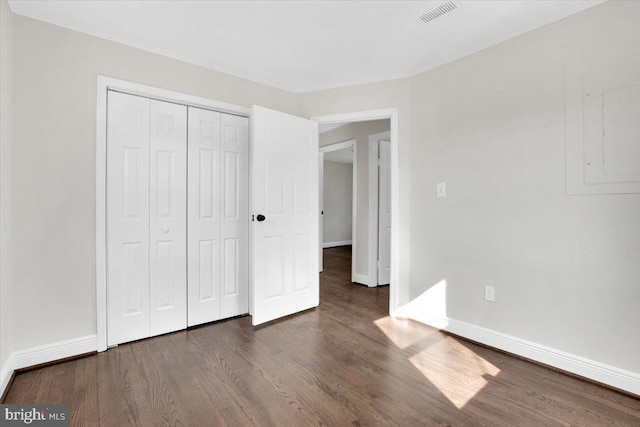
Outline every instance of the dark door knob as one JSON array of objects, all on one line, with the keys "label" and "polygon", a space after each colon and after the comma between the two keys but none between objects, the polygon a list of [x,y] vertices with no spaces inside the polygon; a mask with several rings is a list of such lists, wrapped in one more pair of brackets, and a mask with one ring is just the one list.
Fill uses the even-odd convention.
[{"label": "dark door knob", "polygon": [[257,217],[257,221],[260,222],[264,221],[267,218],[264,215],[260,214],[258,214]]}]

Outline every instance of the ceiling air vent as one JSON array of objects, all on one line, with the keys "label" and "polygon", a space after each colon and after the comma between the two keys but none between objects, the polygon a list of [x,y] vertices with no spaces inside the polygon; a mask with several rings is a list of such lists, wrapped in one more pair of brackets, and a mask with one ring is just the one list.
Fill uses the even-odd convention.
[{"label": "ceiling air vent", "polygon": [[458,7],[458,3],[451,1],[447,1],[439,6],[424,14],[418,18],[425,23],[427,23],[447,13],[452,11]]}]

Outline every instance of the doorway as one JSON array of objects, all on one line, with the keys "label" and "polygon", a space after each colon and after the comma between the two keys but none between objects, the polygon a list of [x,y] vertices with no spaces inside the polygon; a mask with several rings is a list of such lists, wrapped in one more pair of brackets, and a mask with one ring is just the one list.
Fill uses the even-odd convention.
[{"label": "doorway", "polygon": [[[319,237],[319,264],[321,273],[323,269],[323,255],[324,249],[338,247],[346,247],[354,252],[357,242],[355,233],[357,216],[356,208],[357,180],[357,139],[353,139],[319,147],[319,202],[320,206]],[[357,282],[353,263],[351,269],[351,282]]]},{"label": "doorway", "polygon": [[[389,260],[387,267],[390,288],[389,311],[392,316],[395,311],[397,299],[397,287],[393,285],[397,282],[397,223],[397,189],[398,135],[397,108],[390,109],[312,117],[321,127],[329,125],[335,128],[348,125],[383,120],[387,120],[387,128],[372,132],[367,136],[373,136],[386,131],[383,139],[389,142],[387,174],[389,178],[388,190],[389,225],[389,232],[387,237]],[[368,215],[361,225],[365,225],[364,238],[359,239],[362,234],[354,230],[352,242],[361,248],[365,244],[366,254],[358,260],[358,254],[354,254],[355,282],[364,284],[368,286],[378,286],[378,273],[377,269],[378,247],[368,243],[373,240],[369,235],[377,237],[379,232],[377,197],[375,215]],[[356,191],[373,191],[369,183],[369,159],[370,155],[367,141],[366,139],[358,156],[361,160],[360,179],[356,178],[356,187],[364,178],[365,186]],[[354,201],[355,208],[356,226],[362,215],[358,211],[361,205]],[[362,208],[367,214],[369,203],[375,203],[370,198]],[[359,262],[365,266],[358,271],[357,266]],[[321,135],[319,144],[323,146],[323,139]]]}]

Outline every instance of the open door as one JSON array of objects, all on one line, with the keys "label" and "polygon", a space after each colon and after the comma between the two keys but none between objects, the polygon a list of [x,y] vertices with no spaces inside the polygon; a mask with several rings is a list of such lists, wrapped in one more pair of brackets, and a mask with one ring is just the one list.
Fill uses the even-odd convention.
[{"label": "open door", "polygon": [[252,324],[257,325],[317,306],[319,302],[318,248],[319,243],[318,138],[318,123],[254,105],[252,116],[253,145],[252,150],[252,245],[253,267]]}]

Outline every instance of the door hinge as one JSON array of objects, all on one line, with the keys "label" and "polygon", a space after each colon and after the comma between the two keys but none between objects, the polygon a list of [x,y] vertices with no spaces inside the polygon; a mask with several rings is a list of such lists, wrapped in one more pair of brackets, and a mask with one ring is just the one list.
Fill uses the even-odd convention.
[{"label": "door hinge", "polygon": [[255,215],[252,215],[251,217],[251,221],[254,222],[255,220]]}]

